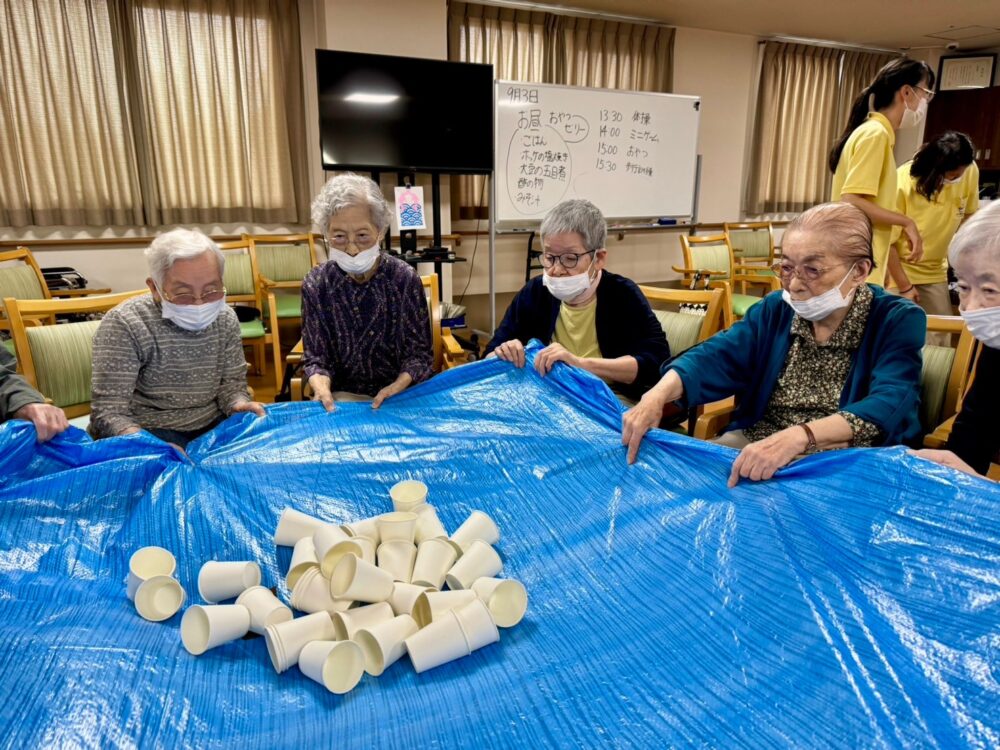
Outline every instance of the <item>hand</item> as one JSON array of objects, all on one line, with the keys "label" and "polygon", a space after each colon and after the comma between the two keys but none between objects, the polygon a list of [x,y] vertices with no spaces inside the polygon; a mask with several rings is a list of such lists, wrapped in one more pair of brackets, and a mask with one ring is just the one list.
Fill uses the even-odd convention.
[{"label": "hand", "polygon": [[908,258],[908,262],[913,263],[919,262],[923,256],[923,243],[915,222],[912,221],[902,228],[905,233],[910,244],[911,250]]},{"label": "hand", "polygon": [[321,402],[326,411],[331,412],[336,408],[331,389],[331,380],[329,376],[317,374],[309,378],[308,383],[313,392],[312,400]]},{"label": "hand", "polygon": [[910,289],[905,292],[899,291],[900,296],[901,296],[911,300],[919,305],[920,300],[920,296],[919,291],[915,285],[911,285]]},{"label": "hand", "polygon": [[665,401],[652,391],[648,391],[635,406],[627,411],[622,417],[622,445],[628,445],[627,463],[631,465],[635,463],[641,441],[648,430],[658,426],[662,418]]},{"label": "hand", "polygon": [[372,402],[372,409],[378,409],[385,400],[403,391],[408,386],[397,381],[383,388],[377,393]]},{"label": "hand", "polygon": [[982,476],[953,452],[949,450],[925,449],[909,451],[910,455],[949,467],[974,476]]},{"label": "hand", "polygon": [[252,401],[245,401],[235,404],[232,408],[232,413],[251,412],[255,414],[259,417],[265,417],[266,413],[264,405],[258,402]]},{"label": "hand", "polygon": [[13,418],[32,422],[36,430],[37,442],[42,443],[47,441],[68,428],[69,424],[64,412],[57,407],[42,403],[32,403],[22,407],[13,414]]},{"label": "hand", "polygon": [[568,351],[560,344],[556,343],[552,343],[541,350],[536,356],[534,364],[536,370],[540,375],[544,376],[550,372],[556,362],[561,361],[571,366],[580,366],[580,358]]},{"label": "hand", "polygon": [[789,463],[798,455],[805,451],[809,441],[805,431],[797,425],[777,432],[766,438],[748,445],[741,451],[734,462],[728,482],[728,487],[735,487],[741,477],[755,481],[771,479],[776,471]]},{"label": "hand", "polygon": [[525,366],[525,356],[523,344],[517,339],[512,339],[496,347],[493,353],[499,358],[504,361],[510,362],[520,369]]}]

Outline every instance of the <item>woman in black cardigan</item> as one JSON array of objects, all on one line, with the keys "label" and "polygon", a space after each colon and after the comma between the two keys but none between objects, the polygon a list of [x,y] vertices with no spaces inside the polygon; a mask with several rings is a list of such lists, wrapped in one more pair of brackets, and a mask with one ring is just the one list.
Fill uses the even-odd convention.
[{"label": "woman in black cardigan", "polygon": [[547,345],[535,356],[534,367],[544,377],[558,361],[584,369],[603,379],[628,400],[635,401],[659,379],[659,367],[669,356],[669,348],[663,330],[637,285],[628,279],[605,270],[607,230],[605,220],[599,209],[587,200],[577,199],[562,202],[547,214],[540,227],[544,274],[529,281],[513,300],[486,351],[488,356],[496,356],[521,368],[525,363],[524,346],[534,337]]},{"label": "woman in black cardigan", "polygon": [[973,474],[986,474],[991,462],[1000,461],[1000,341],[1000,201],[982,210],[966,222],[954,237],[949,248],[949,261],[956,274],[961,313],[972,335],[983,344],[974,375],[974,382],[962,403],[962,408],[956,419],[945,450],[919,450],[915,455]]}]

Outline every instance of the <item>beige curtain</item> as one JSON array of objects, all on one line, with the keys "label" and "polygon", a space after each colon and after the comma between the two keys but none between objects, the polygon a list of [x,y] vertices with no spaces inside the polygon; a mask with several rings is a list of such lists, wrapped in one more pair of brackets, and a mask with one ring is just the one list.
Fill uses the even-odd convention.
[{"label": "beige curtain", "polygon": [[[488,63],[494,65],[494,76],[499,79],[645,91],[669,92],[671,87],[674,29],[665,27],[650,26],[463,2],[451,2],[449,12],[449,59],[464,62]],[[485,177],[461,176],[452,179],[453,218],[486,218],[488,214],[487,182]]]}]

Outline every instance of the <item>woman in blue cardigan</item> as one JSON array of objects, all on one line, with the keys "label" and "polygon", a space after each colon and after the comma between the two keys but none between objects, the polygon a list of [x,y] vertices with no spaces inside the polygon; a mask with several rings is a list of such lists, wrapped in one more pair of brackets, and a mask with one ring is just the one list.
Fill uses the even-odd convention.
[{"label": "woman in blue cardigan", "polygon": [[496,356],[521,368],[525,363],[524,346],[534,337],[548,345],[535,356],[534,367],[544,377],[558,361],[586,370],[608,382],[630,405],[659,379],[659,366],[670,356],[665,334],[647,301],[633,281],[605,270],[607,225],[601,211],[588,200],[576,199],[562,202],[548,213],[540,226],[544,274],[529,281],[514,298],[486,351],[488,356]]},{"label": "woman in blue cardigan", "polygon": [[628,445],[628,462],[634,463],[642,436],[658,422],[665,403],[679,401],[687,408],[736,395],[738,404],[729,430],[717,442],[743,449],[733,464],[728,485],[733,486],[742,478],[764,480],[802,454],[836,448],[914,443],[921,433],[918,415],[919,385],[927,317],[914,303],[864,282],[873,267],[871,223],[861,210],[844,202],[816,206],[796,218],[784,233],[782,259],[776,266],[784,291],[769,295],[737,324],[664,365],[663,377],[623,419],[623,444]]}]

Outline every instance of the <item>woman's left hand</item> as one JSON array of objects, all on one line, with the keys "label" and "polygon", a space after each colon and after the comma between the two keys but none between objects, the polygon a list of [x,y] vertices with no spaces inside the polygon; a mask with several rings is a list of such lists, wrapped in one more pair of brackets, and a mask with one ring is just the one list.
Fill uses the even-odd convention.
[{"label": "woman's left hand", "polygon": [[405,390],[412,381],[408,380],[402,383],[399,378],[391,384],[383,388],[377,393],[372,402],[372,409],[378,409],[385,400],[400,393]]},{"label": "woman's left hand", "polygon": [[552,343],[544,348],[536,355],[534,363],[536,371],[543,376],[550,372],[555,363],[561,361],[571,366],[579,366],[580,359],[558,343]]},{"label": "woman's left hand", "polygon": [[748,445],[742,450],[734,462],[728,482],[730,488],[735,487],[741,478],[757,481],[770,479],[781,468],[787,465],[797,456],[805,451],[808,444],[808,438],[802,427],[794,426],[777,432],[766,438]]}]

